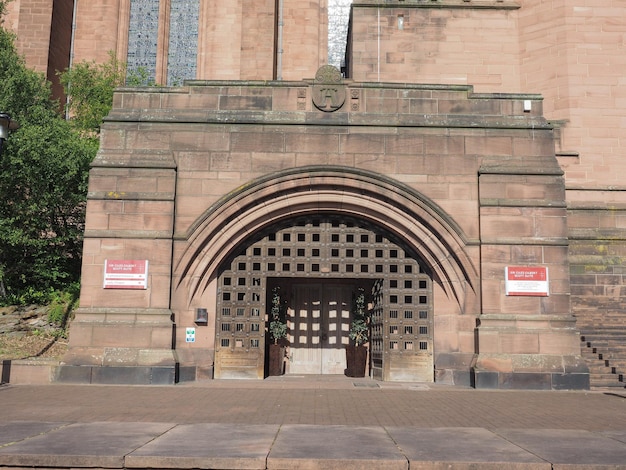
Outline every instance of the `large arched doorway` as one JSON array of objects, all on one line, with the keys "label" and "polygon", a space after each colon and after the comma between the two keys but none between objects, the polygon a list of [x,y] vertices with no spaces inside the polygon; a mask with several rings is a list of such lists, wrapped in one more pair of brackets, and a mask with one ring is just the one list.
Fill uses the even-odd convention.
[{"label": "large arched doorway", "polygon": [[[457,373],[468,377],[474,350],[475,315],[479,310],[478,273],[475,267],[478,245],[467,237],[445,210],[412,188],[379,174],[345,167],[312,166],[290,169],[262,177],[238,188],[207,209],[185,234],[180,234],[175,249],[178,258],[173,275],[175,308],[179,304],[182,311],[208,306],[207,338],[180,352],[179,357],[186,355],[185,364],[198,364],[198,355],[190,348],[202,349],[212,377],[263,378],[265,316],[269,302],[267,297],[273,285],[283,285],[291,300],[304,298],[302,293],[293,294],[294,286],[321,285],[320,299],[305,302],[324,302],[324,285],[353,282],[366,284],[372,308],[379,307],[372,326],[372,376],[382,380],[430,381]],[[304,301],[294,300],[290,307],[294,310]],[[361,242],[361,235],[369,235],[368,241]],[[320,238],[313,242],[316,231]]]},{"label": "large arched doorway", "polygon": [[262,377],[265,362],[266,316],[271,293],[279,290],[288,312],[287,362],[286,372],[296,374],[342,374],[346,366],[345,351],[352,314],[352,304],[357,291],[365,290],[372,315],[370,350],[370,369],[372,377],[383,380],[409,380],[429,382],[433,380],[433,353],[432,276],[418,256],[392,234],[381,227],[359,218],[329,213],[321,213],[286,220],[268,227],[243,242],[219,268],[216,328],[215,378]]}]

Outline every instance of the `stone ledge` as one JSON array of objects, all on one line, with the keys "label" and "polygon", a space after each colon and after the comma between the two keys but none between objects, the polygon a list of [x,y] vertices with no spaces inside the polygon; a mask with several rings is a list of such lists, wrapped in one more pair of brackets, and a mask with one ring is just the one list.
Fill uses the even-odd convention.
[{"label": "stone ledge", "polygon": [[379,0],[355,0],[352,5],[355,7],[386,8],[384,9],[395,8],[423,8],[438,9],[443,8],[458,9],[462,8],[475,9],[515,10],[522,8],[518,2],[510,0],[405,0],[386,0],[384,4]]},{"label": "stone ledge", "polygon": [[111,307],[81,307],[75,310],[75,314],[86,314],[84,315],[95,314],[100,315],[104,314],[137,315],[166,315],[171,316],[173,313],[171,309],[163,308],[164,309],[154,308],[133,308]]},{"label": "stone ledge", "polygon": [[[488,314],[486,313],[479,316],[477,319],[481,328],[492,326],[498,328],[512,323],[520,324],[521,328],[541,329],[542,326],[536,324],[544,324],[548,322],[552,328],[575,329],[576,325],[576,317],[569,314],[560,315],[550,314],[500,314],[496,313]],[[531,327],[523,325],[535,325]],[[563,326],[556,326],[560,324]]]},{"label": "stone ledge", "polygon": [[85,230],[84,238],[99,238],[122,239],[150,239],[148,240],[164,239],[171,240],[174,232],[170,230],[165,231],[131,230]]},{"label": "stone ledge", "polygon": [[[157,121],[142,110],[113,110],[109,116],[110,122],[149,122],[175,126],[183,124],[228,124],[232,125],[251,124],[295,125],[346,126],[380,127],[382,122],[391,127],[421,127],[448,128],[533,130],[534,132],[551,131],[553,127],[539,116],[485,115],[464,113],[452,114],[385,114],[374,112],[351,112],[339,111],[331,113],[296,111],[251,111],[243,110],[194,110],[169,116],[163,114]],[[127,167],[126,163],[120,161],[116,166]],[[105,162],[98,161],[97,166],[105,166]],[[150,167],[147,161],[144,167]]]},{"label": "stone ledge", "polygon": [[548,238],[544,237],[536,237],[532,238],[528,237],[512,238],[503,238],[503,237],[491,239],[483,236],[481,245],[484,247],[489,245],[496,246],[505,246],[509,245],[516,246],[569,246],[569,238],[552,237]]},{"label": "stone ledge", "polygon": [[160,193],[138,192],[122,192],[100,191],[89,191],[86,197],[91,200],[104,200],[111,201],[109,200],[130,201],[143,201],[170,202],[175,200],[175,193]]},{"label": "stone ledge", "polygon": [[520,207],[543,208],[566,208],[566,204],[564,201],[529,199],[508,199],[503,198],[497,199],[491,199],[485,198],[480,200],[480,207]]},{"label": "stone ledge", "polygon": [[176,381],[177,373],[175,365],[167,366],[106,366],[84,365],[60,365],[54,372],[54,382],[61,383],[86,384],[134,385],[173,385]]},{"label": "stone ledge", "polygon": [[508,390],[589,390],[590,384],[589,373],[572,374],[531,372],[530,373],[508,372],[499,372],[478,370],[474,370],[474,388],[479,389]]},{"label": "stone ledge", "polygon": [[59,361],[48,359],[27,359],[23,360],[5,360],[1,361],[2,375],[2,383],[19,384],[47,384],[51,383],[55,368],[59,366]]}]

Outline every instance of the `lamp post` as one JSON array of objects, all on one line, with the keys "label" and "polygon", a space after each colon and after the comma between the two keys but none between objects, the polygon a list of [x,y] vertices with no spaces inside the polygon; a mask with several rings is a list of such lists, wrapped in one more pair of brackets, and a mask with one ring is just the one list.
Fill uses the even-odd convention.
[{"label": "lamp post", "polygon": [[19,128],[19,124],[15,121],[11,120],[11,118],[9,114],[0,111],[0,155],[3,149],[4,141],[8,138],[10,131],[15,130]]}]

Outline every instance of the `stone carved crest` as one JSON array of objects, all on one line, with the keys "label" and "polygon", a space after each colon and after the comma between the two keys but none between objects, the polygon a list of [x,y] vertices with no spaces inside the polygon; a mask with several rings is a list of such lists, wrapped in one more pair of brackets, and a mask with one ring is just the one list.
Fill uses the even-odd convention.
[{"label": "stone carved crest", "polygon": [[316,74],[312,97],[313,103],[318,110],[325,112],[334,112],[342,107],[346,99],[346,87],[343,85],[340,71],[335,67],[330,65],[326,65],[319,68]]}]

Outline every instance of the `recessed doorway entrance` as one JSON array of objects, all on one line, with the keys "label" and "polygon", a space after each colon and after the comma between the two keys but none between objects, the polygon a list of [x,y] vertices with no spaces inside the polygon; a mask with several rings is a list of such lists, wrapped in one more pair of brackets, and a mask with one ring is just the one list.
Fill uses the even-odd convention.
[{"label": "recessed doorway entrance", "polygon": [[289,352],[286,372],[290,374],[344,374],[346,367],[346,355],[345,348],[349,343],[348,333],[352,319],[351,311],[356,288],[355,283],[332,280],[328,282],[319,282],[297,283],[292,286],[292,305],[288,307]]},{"label": "recessed doorway entrance", "polygon": [[272,296],[279,289],[282,303],[287,308],[287,336],[284,340],[287,360],[285,371],[292,374],[343,374],[346,368],[345,354],[356,291],[361,288],[367,297],[371,316],[369,348],[370,354],[370,375],[377,380],[403,380],[434,381],[432,276],[429,269],[412,250],[394,235],[364,220],[337,214],[317,214],[284,221],[250,237],[221,268],[218,280],[214,378],[264,378],[268,317]]}]

